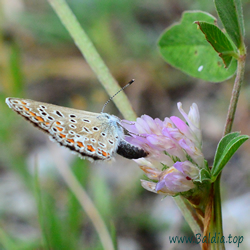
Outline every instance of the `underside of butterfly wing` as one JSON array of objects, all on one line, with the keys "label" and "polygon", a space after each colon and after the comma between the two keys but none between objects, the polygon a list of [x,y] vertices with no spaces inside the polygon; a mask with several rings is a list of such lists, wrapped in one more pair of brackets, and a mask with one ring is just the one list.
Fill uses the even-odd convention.
[{"label": "underside of butterfly wing", "polygon": [[117,126],[114,126],[114,122],[110,122],[109,119],[110,115],[101,113],[101,114],[67,108],[59,106],[26,99],[12,98],[7,98],[6,101],[9,107],[25,118],[37,127],[50,134],[53,140],[77,153],[82,157],[86,157],[90,160],[110,160],[116,151],[121,135],[123,135],[123,129]]}]

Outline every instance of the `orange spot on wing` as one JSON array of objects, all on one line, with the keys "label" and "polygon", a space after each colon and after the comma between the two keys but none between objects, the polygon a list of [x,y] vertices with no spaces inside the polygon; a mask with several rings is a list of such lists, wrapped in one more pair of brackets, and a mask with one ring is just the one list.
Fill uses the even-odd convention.
[{"label": "orange spot on wing", "polygon": [[48,126],[51,124],[48,122],[46,122],[45,125]]},{"label": "orange spot on wing", "polygon": [[40,122],[44,122],[44,119],[39,116],[36,116],[36,119]]},{"label": "orange spot on wing", "polygon": [[104,157],[107,157],[108,153],[107,155],[107,151],[106,153],[103,149],[101,152]]},{"label": "orange spot on wing", "polygon": [[72,139],[67,139],[68,142],[73,143],[74,143],[74,140]]},{"label": "orange spot on wing", "polygon": [[36,114],[32,112],[27,112],[32,116],[36,116]]},{"label": "orange spot on wing", "polygon": [[24,105],[27,105],[27,103],[23,101],[20,102]]},{"label": "orange spot on wing", "polygon": [[26,111],[30,111],[28,110],[30,109],[24,106],[21,107]]},{"label": "orange spot on wing", "polygon": [[58,131],[59,129],[60,132],[63,131],[63,128],[59,127],[56,127]]},{"label": "orange spot on wing", "polygon": [[56,123],[57,125],[61,125],[61,122],[57,121]]},{"label": "orange spot on wing", "polygon": [[66,136],[65,134],[60,133],[59,135],[63,138],[67,137]]},{"label": "orange spot on wing", "polygon": [[94,152],[96,150],[92,147],[94,146],[88,145],[87,146],[88,151]]},{"label": "orange spot on wing", "polygon": [[84,147],[83,143],[78,141],[77,144],[79,147]]}]

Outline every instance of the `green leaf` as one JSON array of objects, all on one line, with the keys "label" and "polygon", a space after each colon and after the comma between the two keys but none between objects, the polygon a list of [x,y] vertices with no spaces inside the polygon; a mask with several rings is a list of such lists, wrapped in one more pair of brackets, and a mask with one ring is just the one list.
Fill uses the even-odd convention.
[{"label": "green leaf", "polygon": [[239,136],[240,133],[238,132],[233,132],[231,133],[230,133],[223,137],[220,141],[217,147],[215,154],[213,165],[214,166],[218,164],[218,162],[222,156],[222,155],[224,152],[226,147],[231,140],[238,136]]},{"label": "green leaf", "polygon": [[201,169],[200,174],[198,179],[194,181],[200,182],[202,183],[204,181],[210,181],[211,179],[211,177],[210,172],[205,169]]},{"label": "green leaf", "polygon": [[202,21],[213,24],[216,20],[214,17],[207,13],[199,11],[189,11],[183,13],[181,22],[174,25],[165,30],[161,36],[158,43],[161,54],[166,61],[173,66],[190,75],[211,82],[218,82],[223,81],[231,77],[235,73],[237,64],[235,59],[233,59],[230,66],[226,69],[224,67],[223,62],[216,52],[206,40],[203,34],[199,31],[194,23],[196,21]]},{"label": "green leaf", "polygon": [[238,132],[234,132],[229,134],[222,138],[218,145],[215,156],[214,161],[214,163],[211,172],[212,177],[212,181],[215,181],[217,177],[227,163],[233,155],[244,142],[248,139],[249,139],[249,136],[245,135],[239,135],[239,133]]},{"label": "green leaf", "polygon": [[228,38],[218,27],[213,24],[212,24],[205,22],[201,22],[197,21],[196,23],[204,34],[208,42],[212,45],[214,49],[219,55],[222,59],[224,63],[226,68],[228,68],[231,62],[233,57],[232,56],[238,54],[236,54],[232,45]]},{"label": "green leaf", "polygon": [[240,0],[215,0],[215,5],[219,16],[224,26],[226,31],[236,46],[238,48],[243,47],[243,41],[245,33],[244,28],[243,16],[241,2]]}]

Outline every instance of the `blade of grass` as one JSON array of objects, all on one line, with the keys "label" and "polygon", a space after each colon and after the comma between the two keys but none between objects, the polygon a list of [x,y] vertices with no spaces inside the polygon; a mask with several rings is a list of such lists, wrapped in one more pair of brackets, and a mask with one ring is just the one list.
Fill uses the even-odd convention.
[{"label": "blade of grass", "polygon": [[19,249],[19,248],[10,237],[6,234],[4,230],[0,228],[0,247],[3,247],[3,249],[8,250],[15,249]]},{"label": "blade of grass", "polygon": [[88,216],[92,222],[97,232],[102,243],[104,249],[107,250],[115,250],[112,239],[105,224],[100,215],[98,211],[90,198],[87,193],[80,184],[75,177],[67,164],[63,161],[62,160],[55,147],[50,146],[53,153],[55,162],[57,169],[67,184],[69,188],[75,196]]},{"label": "blade of grass", "polygon": [[[117,82],[111,74],[109,70],[95,48],[92,42],[81,26],[73,13],[67,4],[65,0],[48,0],[48,1],[73,39],[75,43],[90,66],[109,95],[111,96],[121,89]],[[116,98],[113,100],[115,104],[124,117],[129,120],[135,120],[136,116],[129,101],[124,92],[119,93],[119,98]]]},{"label": "blade of grass", "polygon": [[43,218],[44,214],[43,207],[43,202],[40,185],[39,179],[39,175],[37,163],[37,157],[35,158],[34,171],[35,169],[34,176],[34,198],[35,196],[38,212],[38,218],[41,230],[41,233],[42,237],[41,242],[42,246],[46,249],[51,249],[49,237],[46,231],[45,222]]}]

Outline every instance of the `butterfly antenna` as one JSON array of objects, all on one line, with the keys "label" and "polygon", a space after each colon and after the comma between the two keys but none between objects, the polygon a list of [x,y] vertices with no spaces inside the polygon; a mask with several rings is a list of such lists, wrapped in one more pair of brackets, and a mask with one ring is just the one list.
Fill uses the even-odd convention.
[{"label": "butterfly antenna", "polygon": [[107,100],[107,101],[104,105],[101,112],[102,114],[104,110],[107,105],[118,93],[122,91],[129,86],[136,80],[133,79],[129,81],[128,84],[127,84],[123,87],[117,92]]}]

